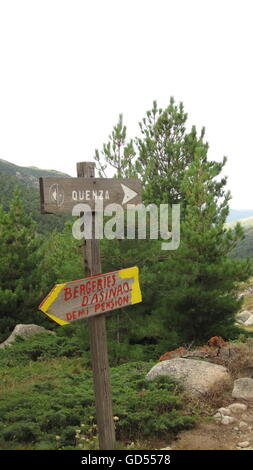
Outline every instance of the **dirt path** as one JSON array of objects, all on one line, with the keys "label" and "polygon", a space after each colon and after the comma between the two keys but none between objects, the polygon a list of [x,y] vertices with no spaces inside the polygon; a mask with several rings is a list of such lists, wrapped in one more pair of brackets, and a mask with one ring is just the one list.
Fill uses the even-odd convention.
[{"label": "dirt path", "polygon": [[176,440],[171,442],[168,446],[173,450],[232,450],[241,449],[238,446],[239,443],[250,443],[243,449],[248,450],[253,450],[253,403],[249,404],[247,410],[242,413],[230,415],[235,418],[235,422],[228,425],[224,425],[212,419],[208,422],[202,422],[193,429],[188,431],[184,431],[179,434]]}]

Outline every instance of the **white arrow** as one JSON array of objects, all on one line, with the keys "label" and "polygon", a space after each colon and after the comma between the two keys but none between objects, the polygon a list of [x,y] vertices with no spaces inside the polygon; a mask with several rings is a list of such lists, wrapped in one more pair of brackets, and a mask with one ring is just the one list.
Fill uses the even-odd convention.
[{"label": "white arrow", "polygon": [[121,183],[122,188],[124,192],[124,197],[122,203],[122,205],[125,204],[134,198],[138,193]]},{"label": "white arrow", "polygon": [[57,191],[55,190],[52,194],[52,195],[56,202],[57,198]]}]

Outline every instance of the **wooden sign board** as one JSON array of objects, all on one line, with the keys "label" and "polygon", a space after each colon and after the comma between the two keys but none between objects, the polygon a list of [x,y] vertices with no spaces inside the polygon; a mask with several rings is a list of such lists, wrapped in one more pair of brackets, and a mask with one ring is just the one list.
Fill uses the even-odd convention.
[{"label": "wooden sign board", "polygon": [[139,283],[139,270],[137,266],[109,273],[98,275],[83,279],[56,285],[40,305],[39,309],[60,325],[64,325],[84,318],[88,318],[123,307],[137,303],[142,301],[141,293]]},{"label": "wooden sign board", "polygon": [[56,214],[65,213],[71,213],[74,206],[79,203],[88,204],[92,211],[96,210],[95,201],[103,201],[102,211],[108,204],[115,203],[120,204],[124,209],[128,203],[135,204],[141,203],[141,184],[139,180],[134,178],[125,179],[107,178],[83,178],[79,177],[75,178],[45,177],[47,178],[40,178],[40,187],[41,213],[52,213]]}]

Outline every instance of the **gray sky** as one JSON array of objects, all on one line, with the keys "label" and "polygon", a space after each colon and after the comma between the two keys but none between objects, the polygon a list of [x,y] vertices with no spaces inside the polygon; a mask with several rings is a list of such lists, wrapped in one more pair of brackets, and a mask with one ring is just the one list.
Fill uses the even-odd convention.
[{"label": "gray sky", "polygon": [[229,157],[225,170],[233,197],[231,206],[235,208],[253,208],[252,185],[252,136],[253,88],[252,57],[253,35],[252,21],[253,1],[201,0],[86,0],[0,0],[0,157],[16,164],[25,166],[30,165],[63,171],[76,176],[76,162],[93,159],[94,148],[100,148],[116,123],[119,113],[123,113],[130,137],[134,137],[138,131],[138,123],[156,98],[160,107],[166,107],[172,95],[177,102],[182,101],[189,116],[189,125],[196,124],[197,128],[206,127],[206,137],[210,146],[210,158],[221,160],[224,154]]}]

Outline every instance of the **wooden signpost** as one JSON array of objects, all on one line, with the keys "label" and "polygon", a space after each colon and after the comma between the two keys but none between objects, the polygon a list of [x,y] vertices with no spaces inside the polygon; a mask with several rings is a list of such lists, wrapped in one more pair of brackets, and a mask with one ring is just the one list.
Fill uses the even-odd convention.
[{"label": "wooden signpost", "polygon": [[110,387],[105,312],[136,303],[141,301],[141,295],[138,278],[138,267],[125,269],[111,273],[101,274],[101,268],[99,240],[95,238],[95,219],[96,199],[103,200],[103,208],[112,203],[117,203],[125,207],[128,202],[136,204],[141,203],[141,190],[140,181],[133,179],[114,179],[94,178],[95,163],[91,162],[77,163],[77,178],[40,178],[41,212],[58,214],[72,212],[73,207],[79,203],[89,204],[92,211],[92,228],[93,238],[84,241],[84,265],[86,278],[79,280],[56,285],[42,303],[39,308],[52,319],[62,325],[83,318],[88,318],[90,334],[90,343],[96,406],[96,413],[99,436],[99,446],[101,450],[113,450],[115,446],[115,432],[113,418],[111,392]]},{"label": "wooden signpost", "polygon": [[103,201],[103,210],[108,204],[115,203],[121,204],[125,208],[127,203],[137,204],[141,202],[141,186],[138,179],[92,178],[64,178],[49,177],[45,178],[40,178],[41,210],[44,213],[70,213],[75,205],[79,203],[85,203],[89,205],[92,211],[96,209],[95,205],[96,201]]}]

